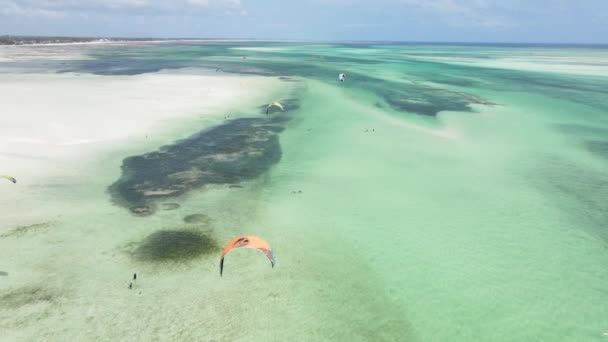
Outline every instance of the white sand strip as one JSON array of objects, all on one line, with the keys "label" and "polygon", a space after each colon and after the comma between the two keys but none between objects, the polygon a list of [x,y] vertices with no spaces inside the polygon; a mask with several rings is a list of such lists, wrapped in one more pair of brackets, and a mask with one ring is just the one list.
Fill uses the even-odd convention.
[{"label": "white sand strip", "polygon": [[255,106],[268,101],[268,94],[279,91],[281,86],[279,79],[265,77],[226,75],[221,73],[193,74],[193,70],[154,73],[136,76],[106,76],[63,74],[4,74],[0,76],[0,174],[10,174],[27,183],[38,176],[48,175],[53,164],[61,166],[85,154],[111,148],[112,144],[125,142],[129,139],[143,139],[157,131],[166,129],[178,119],[197,118],[203,115],[222,117],[227,113],[243,106]]},{"label": "white sand strip", "polygon": [[452,57],[430,56],[421,57],[408,55],[408,57],[414,59],[444,63],[448,64],[465,65],[475,67],[494,68],[512,70],[522,70],[527,71],[569,74],[577,75],[608,76],[608,54],[602,53],[598,53],[592,57],[568,56],[537,56],[533,57],[523,56],[511,56],[494,59],[487,59],[460,57]]}]

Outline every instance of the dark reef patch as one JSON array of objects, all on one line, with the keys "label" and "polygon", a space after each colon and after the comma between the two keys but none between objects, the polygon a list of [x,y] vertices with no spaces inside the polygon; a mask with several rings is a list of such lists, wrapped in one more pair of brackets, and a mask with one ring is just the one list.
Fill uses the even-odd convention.
[{"label": "dark reef patch", "polygon": [[206,224],[204,225],[210,224],[212,220],[211,219],[210,217],[204,214],[190,214],[192,215],[188,215],[183,218],[184,222],[190,224]]},{"label": "dark reef patch", "polygon": [[281,159],[281,149],[278,136],[289,120],[287,112],[298,108],[297,100],[281,101],[285,109],[285,113],[277,113],[267,117],[234,119],[170,145],[162,147],[157,151],[127,158],[123,161],[121,178],[108,188],[115,202],[128,208],[136,215],[144,216],[152,214],[156,209],[155,201],[176,197],[209,184],[235,184],[258,177]]},{"label": "dark reef patch", "polygon": [[150,262],[158,262],[187,261],[205,255],[215,253],[219,250],[219,246],[213,238],[194,230],[161,230],[150,235],[143,240],[134,252],[133,256],[139,261]]}]

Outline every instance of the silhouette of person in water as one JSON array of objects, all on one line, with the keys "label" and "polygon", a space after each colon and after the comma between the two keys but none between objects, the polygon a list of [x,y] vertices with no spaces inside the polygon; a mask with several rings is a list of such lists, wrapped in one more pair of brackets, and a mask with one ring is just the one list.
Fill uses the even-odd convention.
[{"label": "silhouette of person in water", "polygon": [[133,284],[131,281],[129,284],[129,287],[127,288],[132,289],[133,288]]},{"label": "silhouette of person in water", "polygon": [[133,275],[133,280],[135,281],[137,279],[137,275],[135,272]]}]

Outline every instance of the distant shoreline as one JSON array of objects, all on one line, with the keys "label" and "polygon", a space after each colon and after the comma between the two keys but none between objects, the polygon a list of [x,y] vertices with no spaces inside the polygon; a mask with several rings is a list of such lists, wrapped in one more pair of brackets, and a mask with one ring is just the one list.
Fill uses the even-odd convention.
[{"label": "distant shoreline", "polygon": [[599,43],[567,42],[562,43],[548,42],[471,42],[423,41],[361,40],[362,41],[344,40],[333,41],[325,40],[285,39],[264,39],[242,38],[155,38],[151,37],[143,38],[111,37],[80,37],[58,36],[34,36],[12,35],[0,35],[0,46],[22,45],[54,45],[77,44],[122,43],[159,43],[182,42],[266,42],[287,43],[285,42],[320,44],[389,45],[426,45],[457,46],[486,46],[509,47],[527,47],[550,48],[560,47],[581,48],[608,48],[608,43]]},{"label": "distant shoreline", "polygon": [[56,37],[18,36],[0,35],[0,46],[29,46],[52,45],[83,44],[114,44],[127,43],[159,43],[182,42],[218,42],[229,41],[234,42],[245,41],[249,41],[251,40],[227,39],[197,38],[112,38],[90,37]]}]

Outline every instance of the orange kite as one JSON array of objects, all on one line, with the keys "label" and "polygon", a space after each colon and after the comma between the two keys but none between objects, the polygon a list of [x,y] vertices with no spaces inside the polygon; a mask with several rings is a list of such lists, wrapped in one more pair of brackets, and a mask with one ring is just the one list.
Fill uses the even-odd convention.
[{"label": "orange kite", "polygon": [[269,244],[264,240],[256,236],[246,235],[240,236],[234,238],[227,243],[222,252],[220,263],[220,277],[223,272],[224,256],[234,249],[239,248],[253,248],[258,250],[265,254],[271,263],[273,268],[275,263],[275,258]]}]

